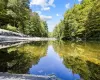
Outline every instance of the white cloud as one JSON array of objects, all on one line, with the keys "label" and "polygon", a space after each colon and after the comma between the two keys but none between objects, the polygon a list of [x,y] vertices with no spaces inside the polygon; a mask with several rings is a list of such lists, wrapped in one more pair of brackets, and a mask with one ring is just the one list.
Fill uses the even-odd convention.
[{"label": "white cloud", "polygon": [[44,8],[40,9],[46,11],[50,10],[50,7],[46,7]]},{"label": "white cloud", "polygon": [[42,15],[42,12],[40,11],[34,11],[37,12],[42,20],[47,21],[52,19],[52,16],[50,16]]},{"label": "white cloud", "polygon": [[52,16],[50,16],[40,15],[40,18],[45,21],[51,20],[52,18]]},{"label": "white cloud", "polygon": [[68,9],[70,8],[70,3],[68,3],[64,6]]},{"label": "white cloud", "polygon": [[56,16],[62,16],[60,14],[56,14]]},{"label": "white cloud", "polygon": [[82,0],[78,0],[79,4]]},{"label": "white cloud", "polygon": [[55,7],[55,4],[53,4],[54,2],[54,0],[49,0],[48,4],[51,6]]},{"label": "white cloud", "polygon": [[39,6],[43,9],[41,10],[50,10],[50,7],[48,6],[52,6],[55,7],[54,0],[31,0],[30,5],[30,6],[37,5],[35,6]]},{"label": "white cloud", "polygon": [[30,5],[30,6],[35,5],[39,5],[43,7],[43,6],[47,5],[46,2],[46,0],[31,0]]},{"label": "white cloud", "polygon": [[48,21],[47,24],[48,24],[48,28],[49,32],[52,32],[57,24],[60,22],[58,21]]}]

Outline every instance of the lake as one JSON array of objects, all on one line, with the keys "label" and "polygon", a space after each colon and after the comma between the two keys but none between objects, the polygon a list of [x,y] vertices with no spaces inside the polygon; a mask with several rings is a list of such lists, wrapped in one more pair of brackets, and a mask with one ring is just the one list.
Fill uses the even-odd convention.
[{"label": "lake", "polygon": [[53,75],[57,77],[61,80],[100,80],[100,42],[77,42],[65,41],[67,42],[61,41],[40,41],[42,42],[37,41],[39,42],[34,42],[26,43],[6,48],[0,49],[0,72],[5,72],[17,74],[26,74],[45,75],[43,76],[49,75]]}]

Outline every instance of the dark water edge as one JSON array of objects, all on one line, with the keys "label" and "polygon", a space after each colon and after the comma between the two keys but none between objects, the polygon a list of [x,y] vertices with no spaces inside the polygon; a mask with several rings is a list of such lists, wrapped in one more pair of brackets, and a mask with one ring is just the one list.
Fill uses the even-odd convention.
[{"label": "dark water edge", "polygon": [[37,42],[33,42],[19,45],[13,47],[13,46],[8,48],[0,49],[0,72],[6,72],[16,74],[25,74],[42,75],[46,76],[49,75],[54,75],[61,79],[62,80],[96,80],[100,80],[100,42],[96,41],[84,42],[76,42],[66,41],[68,42],[60,41],[41,41]]}]

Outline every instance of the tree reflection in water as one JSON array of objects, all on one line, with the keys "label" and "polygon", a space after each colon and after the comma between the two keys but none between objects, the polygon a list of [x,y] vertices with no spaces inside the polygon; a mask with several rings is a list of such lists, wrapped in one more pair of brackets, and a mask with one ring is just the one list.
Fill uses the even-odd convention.
[{"label": "tree reflection in water", "polygon": [[63,62],[66,67],[72,69],[73,73],[77,73],[80,74],[81,78],[83,78],[85,80],[100,80],[100,43],[96,42],[88,42],[84,43],[80,42],[82,43],[65,42],[54,42],[53,45],[56,52],[60,54],[59,55],[63,58]]},{"label": "tree reflection in water", "polygon": [[3,49],[0,50],[0,72],[7,72],[14,73],[23,74],[27,73],[29,68],[30,68],[33,63],[34,65],[37,64],[40,58],[46,55],[47,45],[48,47],[47,42],[33,42],[29,44],[25,44],[20,46],[14,47]]},{"label": "tree reflection in water", "polygon": [[[5,49],[1,49],[0,52],[0,72],[6,72],[22,74],[28,74],[30,68],[32,68],[32,70],[37,70],[33,67],[31,66],[34,65],[36,67],[41,68],[41,66],[38,64],[42,62],[45,64],[42,64],[42,68],[45,66],[47,70],[46,70],[48,74],[50,72],[51,74],[51,71],[56,73],[56,74],[61,76],[56,76],[58,77],[62,77],[66,78],[65,74],[61,75],[62,74],[61,73],[65,72],[68,78],[68,72],[64,71],[67,70],[70,70],[71,72],[70,78],[74,74],[78,74],[80,75],[79,78],[81,77],[82,79],[87,80],[100,80],[100,43],[98,42],[85,42],[87,43],[81,42],[77,43],[73,42],[66,42],[60,41],[62,42],[53,41],[55,42],[50,42],[51,47],[48,48],[48,42],[36,42],[25,44],[20,46],[7,48]],[[53,68],[52,65],[53,64],[56,68]],[[46,66],[50,64],[51,66],[48,67]],[[58,72],[61,70],[62,72]],[[52,66],[52,70],[51,68]],[[51,55],[53,56],[50,56]],[[56,55],[58,56],[55,56]]]}]

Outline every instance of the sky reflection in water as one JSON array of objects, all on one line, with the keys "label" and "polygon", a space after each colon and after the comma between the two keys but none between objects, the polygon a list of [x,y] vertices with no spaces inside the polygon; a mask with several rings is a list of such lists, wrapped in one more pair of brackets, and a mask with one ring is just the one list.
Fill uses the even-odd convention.
[{"label": "sky reflection in water", "polygon": [[37,65],[32,65],[32,66],[29,70],[29,74],[43,75],[47,75],[54,74],[55,75],[62,80],[73,80],[80,79],[80,76],[79,75],[74,73],[69,69],[65,67],[63,63],[63,59],[61,58],[60,57],[54,50],[51,44],[49,47],[48,45],[48,49],[47,54],[45,57],[41,58]]}]

